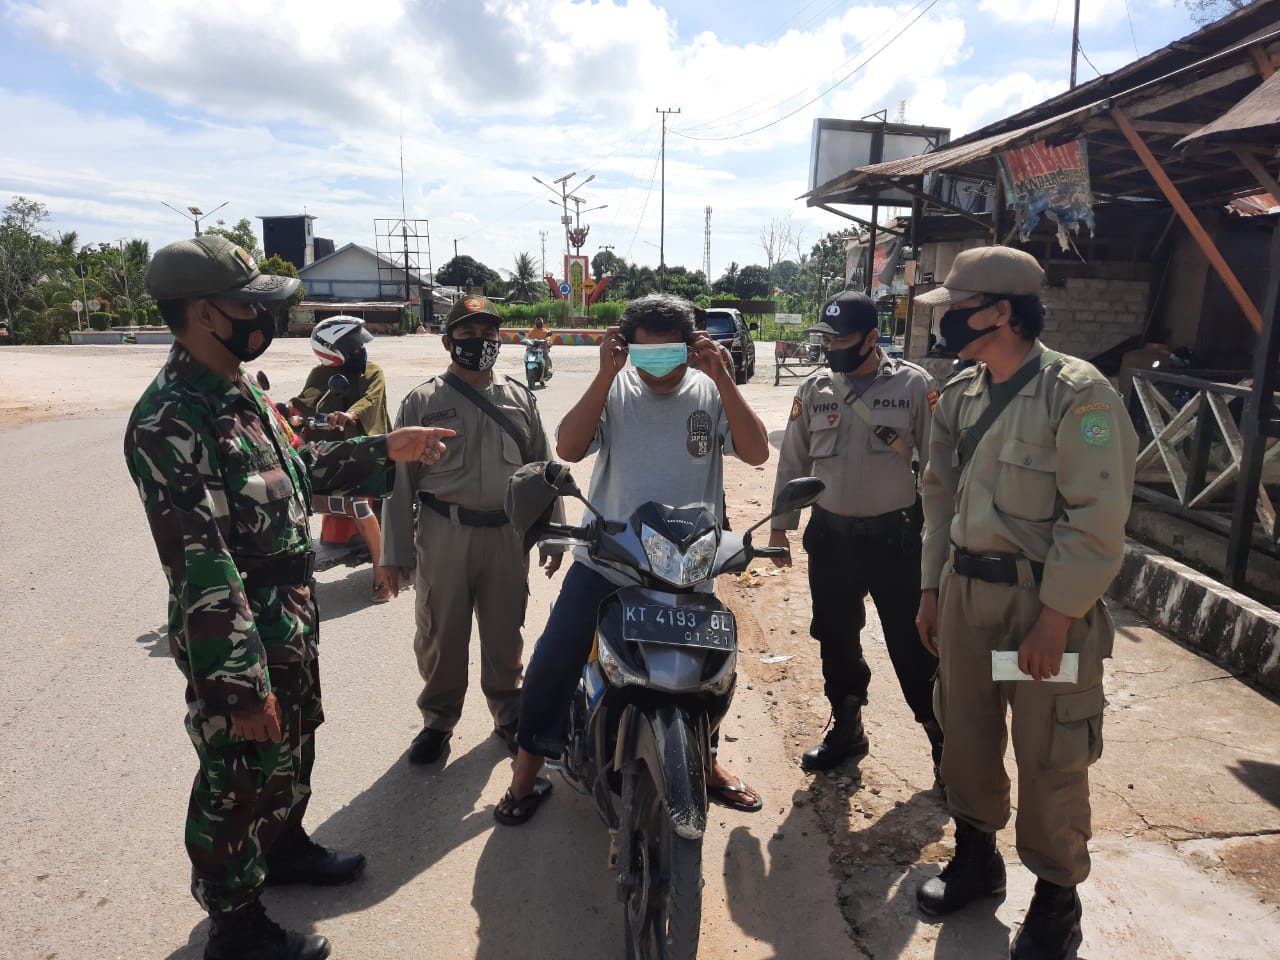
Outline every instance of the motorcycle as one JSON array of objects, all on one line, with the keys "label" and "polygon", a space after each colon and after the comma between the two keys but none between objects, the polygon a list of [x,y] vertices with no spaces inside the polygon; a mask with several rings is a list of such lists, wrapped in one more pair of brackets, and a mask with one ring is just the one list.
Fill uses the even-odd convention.
[{"label": "motorcycle", "polygon": [[571,703],[566,747],[556,766],[569,783],[589,795],[610,833],[610,866],[617,870],[617,894],[624,907],[625,955],[632,960],[690,960],[696,956],[700,932],[703,840],[709,808],[705,780],[712,736],[730,707],[736,683],[737,636],[734,613],[709,590],[717,575],[745,571],[755,557],[787,556],[787,548],[753,547],[750,534],[774,517],[816,502],[825,484],[813,477],[793,479],[779,492],[770,515],[742,534],[725,531],[711,505],[670,506],[646,501],[624,522],[606,519],[587,501],[562,463],[548,462],[543,468],[544,479],[563,495],[582,500],[593,518],[578,528],[545,521],[534,527],[541,546],[584,546],[594,561],[624,575],[632,584],[620,588],[600,606],[594,647]]},{"label": "motorcycle", "polygon": [[530,389],[534,388],[536,384],[541,382],[544,386],[552,377],[550,353],[550,338],[533,338],[525,337],[524,342],[526,347],[524,360],[527,383]]}]

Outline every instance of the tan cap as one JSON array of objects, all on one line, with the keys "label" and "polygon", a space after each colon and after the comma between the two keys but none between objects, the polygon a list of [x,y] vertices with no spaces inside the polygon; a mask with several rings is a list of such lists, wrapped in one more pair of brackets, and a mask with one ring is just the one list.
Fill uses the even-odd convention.
[{"label": "tan cap", "polygon": [[153,256],[147,275],[147,290],[156,300],[191,299],[216,295],[253,302],[274,302],[288,299],[300,285],[297,278],[261,274],[249,253],[226,238],[213,234],[167,244]]},{"label": "tan cap", "polygon": [[942,286],[914,298],[914,303],[933,306],[962,301],[983,294],[1001,294],[1011,296],[1038,295],[1041,291],[1044,279],[1044,271],[1032,255],[1024,251],[1004,246],[989,246],[965,250],[957,255]]}]

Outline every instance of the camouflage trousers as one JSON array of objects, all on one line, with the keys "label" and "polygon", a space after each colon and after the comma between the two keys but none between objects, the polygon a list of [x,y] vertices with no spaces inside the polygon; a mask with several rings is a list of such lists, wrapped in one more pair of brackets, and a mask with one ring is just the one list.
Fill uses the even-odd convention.
[{"label": "camouflage trousers", "polygon": [[300,827],[310,795],[310,780],[314,759],[314,730],[323,721],[317,658],[305,664],[271,665],[270,678],[280,709],[282,735],[280,743],[249,742],[231,732],[229,717],[189,714],[186,725],[199,759],[199,768],[190,795],[184,840],[192,865],[192,895],[208,912],[226,912],[242,907],[256,899],[266,878],[266,855],[285,830]]}]

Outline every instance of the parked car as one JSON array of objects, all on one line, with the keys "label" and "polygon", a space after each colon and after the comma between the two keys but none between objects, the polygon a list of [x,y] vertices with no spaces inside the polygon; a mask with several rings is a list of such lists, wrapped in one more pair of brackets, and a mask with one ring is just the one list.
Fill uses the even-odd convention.
[{"label": "parked car", "polygon": [[730,351],[735,367],[735,379],[738,384],[744,384],[756,373],[756,353],[752,332],[759,329],[758,323],[746,323],[740,311],[733,308],[713,308],[706,309],[707,319],[706,328],[711,337]]}]

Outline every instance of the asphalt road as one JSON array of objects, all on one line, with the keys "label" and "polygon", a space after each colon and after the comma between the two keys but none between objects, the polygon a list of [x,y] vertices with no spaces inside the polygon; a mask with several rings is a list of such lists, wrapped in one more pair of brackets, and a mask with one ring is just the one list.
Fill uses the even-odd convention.
[{"label": "asphalt road", "polygon": [[[195,758],[182,728],[182,683],[163,638],[165,587],[137,497],[124,468],[121,445],[128,409],[163,360],[164,348],[5,349],[0,361],[0,495],[5,505],[0,533],[0,631],[4,648],[0,700],[0,956],[16,958],[195,958],[202,949],[208,926],[190,895],[181,827]],[[497,827],[490,814],[510,775],[476,682],[443,767],[410,767],[404,752],[421,723],[413,702],[419,685],[412,653],[412,592],[384,606],[368,605],[368,566],[321,574],[322,663],[327,723],[321,728],[309,828],[320,842],[365,851],[371,865],[359,883],[335,890],[273,889],[265,897],[272,914],[290,926],[324,932],[340,958],[539,958],[620,956],[622,923],[607,859],[607,835],[588,802],[562,782],[534,822],[518,830]],[[703,957],[816,959],[843,955],[850,944],[828,863],[829,848],[812,812],[790,804],[805,782],[764,712],[761,693],[741,684],[723,759],[764,794],[767,808],[754,817],[714,808],[705,849]],[[444,368],[445,355],[436,336],[376,341],[372,358],[387,370],[392,408],[410,387]],[[594,348],[555,348],[556,376],[538,398],[551,430],[596,369]],[[260,361],[281,400],[299,388],[312,362],[305,341],[281,341]],[[560,582],[535,576],[525,641],[535,640]],[[785,411],[791,391],[774,391],[764,370],[748,389],[755,402]],[[499,369],[520,371],[520,350],[506,347]]]}]

